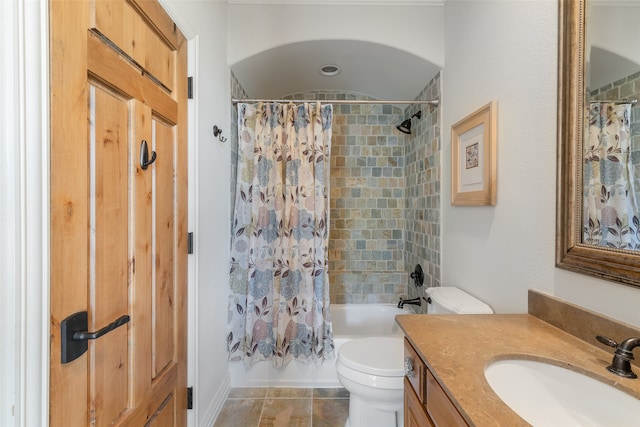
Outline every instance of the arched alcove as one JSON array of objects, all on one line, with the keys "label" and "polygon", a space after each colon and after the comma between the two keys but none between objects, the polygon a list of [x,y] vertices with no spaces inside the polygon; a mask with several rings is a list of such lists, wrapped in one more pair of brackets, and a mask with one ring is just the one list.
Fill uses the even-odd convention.
[{"label": "arched alcove", "polygon": [[[269,49],[251,56],[232,65],[231,69],[250,97],[257,98],[275,98],[290,94],[314,90],[338,90],[362,93],[378,99],[413,99],[440,70],[438,66],[413,54],[393,47],[371,42],[352,40],[316,40],[288,44]],[[336,75],[326,76],[320,72],[321,67],[327,64],[337,65],[339,71]]]}]

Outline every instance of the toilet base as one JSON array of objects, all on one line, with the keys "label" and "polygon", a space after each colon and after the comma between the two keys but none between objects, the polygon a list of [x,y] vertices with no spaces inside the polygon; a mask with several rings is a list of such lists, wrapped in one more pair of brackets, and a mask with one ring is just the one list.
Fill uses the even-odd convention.
[{"label": "toilet base", "polygon": [[400,407],[391,404],[384,410],[379,409],[379,406],[374,406],[359,397],[351,393],[349,401],[349,415],[345,423],[345,427],[404,427],[404,412],[403,403],[400,404]]}]

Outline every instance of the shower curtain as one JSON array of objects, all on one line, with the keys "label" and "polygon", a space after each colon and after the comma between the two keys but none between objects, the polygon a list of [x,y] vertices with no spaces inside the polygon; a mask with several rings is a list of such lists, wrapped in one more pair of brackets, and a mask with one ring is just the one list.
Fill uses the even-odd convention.
[{"label": "shower curtain", "polygon": [[227,347],[230,360],[243,360],[247,366],[261,360],[271,360],[275,367],[283,366],[292,360],[319,362],[333,356],[333,342],[329,308],[329,291],[327,270],[329,217],[329,163],[332,128],[332,106],[318,103],[292,104],[268,103],[242,104],[238,105],[238,155],[236,197],[232,231]]},{"label": "shower curtain", "polygon": [[592,103],[589,108],[588,138],[584,148],[583,239],[584,243],[621,249],[640,249],[639,231],[640,223],[635,195],[633,167],[630,154],[631,139],[630,130],[631,104]]}]

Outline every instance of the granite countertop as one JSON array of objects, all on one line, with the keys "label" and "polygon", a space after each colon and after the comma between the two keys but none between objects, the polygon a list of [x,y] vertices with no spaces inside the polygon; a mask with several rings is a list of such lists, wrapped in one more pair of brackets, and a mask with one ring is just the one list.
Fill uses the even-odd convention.
[{"label": "granite countertop", "polygon": [[484,376],[484,367],[494,360],[517,358],[539,360],[571,368],[608,383],[640,399],[640,379],[625,379],[607,371],[606,367],[611,363],[614,349],[608,352],[575,337],[529,314],[453,315],[437,315],[414,314],[396,316],[396,320],[413,346],[443,387],[451,400],[469,424],[477,426],[525,426],[529,424],[512,411],[492,390]]}]

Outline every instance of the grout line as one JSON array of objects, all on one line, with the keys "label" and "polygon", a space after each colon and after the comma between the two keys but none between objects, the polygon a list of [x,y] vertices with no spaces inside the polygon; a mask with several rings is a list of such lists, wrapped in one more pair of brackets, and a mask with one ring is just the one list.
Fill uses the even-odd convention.
[{"label": "grout line", "polygon": [[263,398],[263,403],[262,408],[260,414],[260,416],[258,420],[258,427],[262,424],[262,418],[264,413],[264,409],[266,404],[266,393],[265,396]]}]

